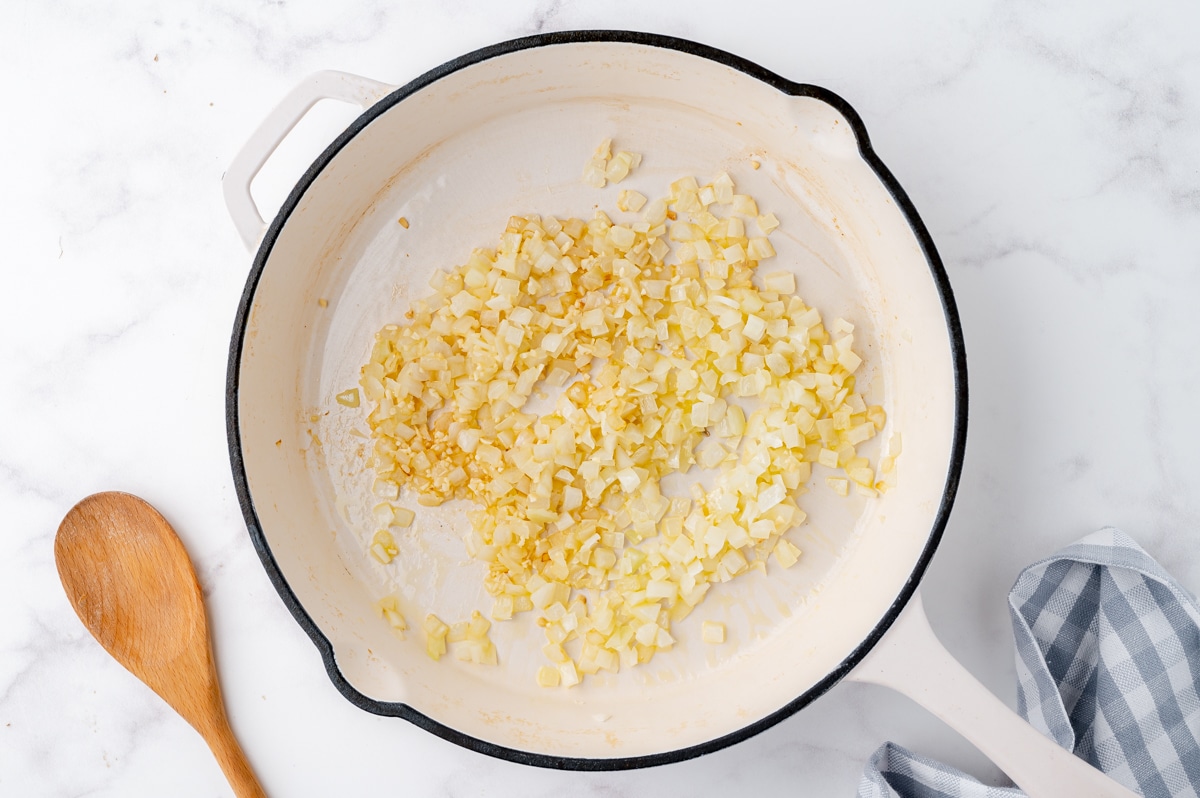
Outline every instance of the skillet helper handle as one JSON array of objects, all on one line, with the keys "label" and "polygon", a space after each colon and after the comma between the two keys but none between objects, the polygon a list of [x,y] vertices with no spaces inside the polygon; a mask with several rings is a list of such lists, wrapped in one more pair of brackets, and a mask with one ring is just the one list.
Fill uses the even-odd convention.
[{"label": "skillet helper handle", "polygon": [[232,161],[223,178],[223,191],[227,207],[236,229],[248,250],[254,250],[266,229],[266,224],[250,192],[250,185],[272,153],[314,105],[322,99],[333,99],[360,106],[365,110],[397,87],[344,72],[329,70],[314,73],[297,85],[262,122]]},{"label": "skillet helper handle", "polygon": [[919,590],[881,641],[848,677],[852,680],[885,686],[904,694],[955,729],[987,756],[1032,798],[1060,798],[1064,796],[1087,796],[1091,798],[1138,798],[1136,794],[1041,734],[978,682],[940,643],[929,625]]}]

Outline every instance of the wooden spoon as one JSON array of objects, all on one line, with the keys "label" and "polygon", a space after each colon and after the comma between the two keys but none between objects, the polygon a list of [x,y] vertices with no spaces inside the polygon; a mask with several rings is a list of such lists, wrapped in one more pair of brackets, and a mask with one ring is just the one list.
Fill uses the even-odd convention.
[{"label": "wooden spoon", "polygon": [[238,798],[265,798],[265,794],[235,738],[226,717],[212,655],[201,591],[186,551],[172,527],[150,504],[135,496],[115,491],[88,496],[70,510],[60,525],[55,540],[55,558],[60,578],[70,601],[85,627],[116,660],[150,687],[198,731],[206,741]]}]

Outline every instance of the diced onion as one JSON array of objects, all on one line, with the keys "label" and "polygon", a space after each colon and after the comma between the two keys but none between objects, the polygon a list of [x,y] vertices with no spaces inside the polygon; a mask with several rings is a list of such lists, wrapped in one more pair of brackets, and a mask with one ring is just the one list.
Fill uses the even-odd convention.
[{"label": "diced onion", "polygon": [[399,553],[393,537],[389,531],[381,529],[374,534],[369,550],[373,558],[377,560],[380,564],[388,564]]},{"label": "diced onion", "polygon": [[396,635],[402,639],[404,638],[403,632],[408,628],[407,623],[399,608],[399,600],[397,596],[391,595],[379,600],[376,604],[376,609],[380,616],[386,620]]},{"label": "diced onion", "polygon": [[781,271],[771,273],[764,276],[763,281],[766,290],[773,291],[783,294],[794,294],[796,286],[794,273]]},{"label": "diced onion", "polygon": [[639,192],[631,190],[622,190],[619,194],[617,202],[618,208],[623,211],[637,212],[640,211],[647,201],[647,197]]},{"label": "diced onion", "polygon": [[801,554],[800,549],[786,539],[780,538],[775,545],[773,553],[776,560],[783,568],[789,568],[797,562]]},{"label": "diced onion", "polygon": [[428,655],[435,660],[439,660],[442,655],[447,651],[446,638],[449,631],[448,626],[433,614],[428,614],[423,627],[426,634],[426,650]]},{"label": "diced onion", "polygon": [[[838,473],[825,481],[834,491],[847,496],[851,482],[867,496],[887,488],[891,472],[881,464],[878,474],[856,449],[884,429],[886,414],[857,393],[854,374],[863,361],[853,350],[853,326],[840,320],[827,331],[818,312],[795,295],[795,273],[776,270],[753,282],[760,260],[776,255],[768,236],[780,223],[722,173],[705,186],[689,176],[671,184],[668,198],[652,200],[633,190],[619,193],[618,208],[642,213],[640,221],[616,223],[601,211],[590,220],[513,216],[494,250],[473,250],[465,264],[434,276],[432,297],[413,302],[406,323],[386,325],[378,334],[359,385],[369,401],[379,529],[370,545],[371,555],[383,563],[398,555],[390,529],[412,525],[413,512],[392,505],[402,484],[425,507],[456,499],[472,501],[467,551],[488,565],[484,586],[494,599],[490,618],[500,622],[536,610],[547,641],[538,685],[572,687],[588,675],[642,664],[675,644],[672,627],[704,599],[713,585],[765,567],[768,557],[785,569],[798,561],[802,552],[782,536],[807,518],[795,502],[816,462]],[[450,627],[431,614],[424,624],[427,652],[437,660],[452,644],[456,658],[484,665],[498,662],[487,619],[478,613]],[[585,167],[584,179],[597,187],[625,178],[641,159],[604,141]],[[661,479],[695,464],[718,471],[709,490],[694,484],[692,499],[662,495]],[[532,395],[556,389],[552,411],[537,416],[524,408]],[[705,642],[723,642],[724,626],[707,620],[701,628]],[[756,220],[761,236],[748,238],[743,218]],[[895,435],[889,465],[901,448]]]},{"label": "diced onion", "polygon": [[724,624],[713,621],[703,621],[701,631],[702,640],[707,643],[714,644],[719,644],[725,642],[725,628]]}]

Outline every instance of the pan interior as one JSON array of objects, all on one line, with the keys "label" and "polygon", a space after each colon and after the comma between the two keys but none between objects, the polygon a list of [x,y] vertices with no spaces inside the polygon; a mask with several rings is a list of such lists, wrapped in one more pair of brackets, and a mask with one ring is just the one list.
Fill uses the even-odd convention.
[{"label": "pan interior", "polygon": [[[681,52],[633,44],[596,42],[533,48],[475,63],[421,88],[368,123],[320,171],[278,231],[252,300],[244,342],[237,409],[248,486],[269,551],[300,603],[333,647],[338,667],[351,686],[375,702],[402,702],[455,730],[505,747],[558,756],[602,758],[649,755],[696,745],[735,731],[784,707],[832,672],[880,621],[909,578],[930,536],[951,462],[955,395],[951,348],[941,301],[920,243],[886,187],[862,157],[849,122],[816,97],[792,97],[733,68]],[[532,613],[492,627],[502,663],[492,668],[426,657],[420,623],[429,611],[450,622],[492,605],[482,587],[483,565],[468,559],[461,539],[467,527],[463,502],[423,509],[408,495],[399,502],[418,513],[412,534],[398,538],[402,554],[382,567],[365,553],[374,529],[364,408],[341,408],[333,395],[355,385],[377,329],[402,320],[410,301],[428,294],[432,272],[463,262],[472,247],[493,247],[510,214],[589,217],[597,206],[616,218],[617,187],[593,189],[580,181],[582,166],[602,138],[611,136],[618,147],[643,154],[643,165],[619,186],[662,197],[669,182],[689,173],[705,181],[722,169],[783,223],[773,238],[779,255],[762,268],[795,270],[799,294],[830,322],[840,316],[855,324],[857,347],[866,359],[865,396],[888,411],[889,425],[866,452],[873,457],[894,431],[904,435],[898,488],[879,498],[834,496],[818,466],[800,504],[810,519],[788,535],[805,553],[799,564],[719,585],[690,617],[676,625],[678,645],[640,668],[592,677],[574,689],[542,689],[533,683],[544,640]],[[395,592],[412,629],[399,640],[374,613],[373,602]],[[699,624],[710,619],[726,623],[728,643],[717,647],[700,642]]]}]

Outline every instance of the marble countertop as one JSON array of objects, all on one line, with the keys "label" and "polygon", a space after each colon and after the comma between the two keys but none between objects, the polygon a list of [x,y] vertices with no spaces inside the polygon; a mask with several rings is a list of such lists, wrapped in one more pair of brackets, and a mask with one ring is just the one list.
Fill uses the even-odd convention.
[{"label": "marble countertop", "polygon": [[[1063,2],[792,3],[634,2],[354,0],[348,3],[127,0],[106,3],[16,1],[0,9],[0,78],[8,105],[0,134],[5,189],[0,194],[7,304],[0,315],[0,508],[0,752],[0,793],[17,796],[214,796],[229,792],[201,738],[101,650],[75,618],[56,577],[51,545],[56,524],[75,501],[94,490],[123,489],[149,498],[174,522],[193,557],[207,598],[230,718],[268,791],[279,796],[377,795],[450,796],[852,795],[865,758],[889,739],[998,783],[1002,776],[962,739],[909,701],[878,688],[843,683],[800,714],[741,744],[694,761],[638,772],[583,774],[535,770],[465,751],[400,720],[370,716],[344,701],[327,679],[317,652],[280,602],[251,547],[234,494],[224,438],[224,382],[228,334],[250,261],[225,213],[219,181],[231,158],[269,108],[308,72],[333,67],[399,84],[463,51],[547,29],[629,27],[679,35],[730,50],[796,80],[826,85],[849,100],[866,121],[876,150],[906,188],[937,243],[956,292],[969,356],[971,411],[966,464],[957,506],[923,588],[931,621],[948,648],[990,688],[1012,703],[1014,680],[1005,594],[1022,566],[1103,525],[1116,525],[1139,541],[1189,588],[1200,588],[1200,417],[1197,413],[1200,265],[1200,9],[1179,3]],[[272,160],[257,187],[260,204],[275,209],[306,163],[354,116],[349,108],[318,108]]]}]

